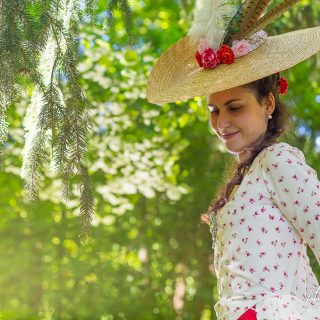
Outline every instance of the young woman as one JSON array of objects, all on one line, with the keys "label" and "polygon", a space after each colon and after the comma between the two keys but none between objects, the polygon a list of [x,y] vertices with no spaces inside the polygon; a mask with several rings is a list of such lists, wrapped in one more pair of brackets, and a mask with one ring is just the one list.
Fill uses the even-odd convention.
[{"label": "young woman", "polygon": [[279,99],[279,92],[284,94],[286,82],[278,73],[308,58],[320,50],[320,27],[310,28],[270,37],[262,30],[298,1],[284,0],[263,15],[271,0],[246,0],[238,7],[233,5],[234,1],[212,0],[199,0],[194,20],[188,35],[177,42],[161,55],[150,74],[147,95],[150,102],[158,104],[187,100],[197,96],[207,96],[211,126],[229,152],[236,154],[238,159],[237,167],[232,177],[220,191],[202,220],[208,223],[213,236],[214,264],[217,280],[219,299],[214,307],[218,320],[270,319],[285,320],[320,320],[320,287],[311,269],[306,249],[309,244],[320,264],[320,184],[315,170],[308,166],[303,153],[297,148],[279,140],[290,127],[289,112]]},{"label": "young woman", "polygon": [[[246,310],[238,319],[256,319],[258,311],[261,319],[316,319],[320,317],[320,304],[313,304],[319,285],[315,276],[311,269],[306,249],[307,244],[311,247],[320,263],[320,247],[316,237],[320,232],[320,184],[315,171],[306,164],[304,156],[300,150],[282,142],[278,143],[278,138],[290,128],[289,112],[279,98],[279,74],[275,74],[248,84],[209,95],[208,100],[211,126],[217,135],[224,143],[228,151],[237,155],[238,163],[237,170],[210,207],[208,213],[202,216],[202,220],[211,225],[210,216],[218,211],[217,222],[219,226],[215,246],[215,268],[218,279],[219,295],[228,299],[220,299],[214,308],[221,319],[229,319],[240,311]],[[257,312],[255,302],[263,300]]]}]

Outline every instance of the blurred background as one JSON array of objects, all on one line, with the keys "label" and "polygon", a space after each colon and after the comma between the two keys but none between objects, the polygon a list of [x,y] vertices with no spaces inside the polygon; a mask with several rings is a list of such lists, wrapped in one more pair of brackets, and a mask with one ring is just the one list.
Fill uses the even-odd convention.
[{"label": "blurred background", "polygon": [[[106,27],[106,0],[99,0],[94,11],[95,21],[84,25],[80,31],[80,60],[79,69],[85,94],[92,105],[91,112],[93,127],[88,139],[89,148],[88,159],[89,174],[93,184],[96,207],[89,238],[85,243],[80,241],[78,192],[74,190],[72,201],[62,201],[59,181],[49,163],[43,168],[40,183],[40,200],[27,205],[23,200],[25,182],[21,177],[22,155],[25,139],[23,122],[33,90],[28,91],[8,110],[9,138],[5,146],[5,166],[0,175],[0,229],[0,319],[85,319],[114,320],[123,319],[136,320],[170,319],[203,320],[216,319],[213,307],[218,298],[217,294],[209,227],[200,222],[200,216],[208,207],[223,179],[225,170],[234,159],[224,148],[209,128],[206,101],[200,97],[185,103],[168,104],[161,107],[146,102],[147,77],[158,56],[187,32],[192,20],[193,0],[133,0],[129,2],[131,10],[133,45],[129,45],[122,9],[116,7],[113,13],[113,28]],[[301,149],[306,156],[307,163],[320,173],[320,54],[283,73],[289,83],[289,93],[283,97],[292,112],[296,128],[287,142]],[[303,0],[265,31],[271,34],[278,34],[306,27],[318,26],[320,21],[320,2]],[[308,249],[314,272],[320,281],[320,269],[312,252]]]}]

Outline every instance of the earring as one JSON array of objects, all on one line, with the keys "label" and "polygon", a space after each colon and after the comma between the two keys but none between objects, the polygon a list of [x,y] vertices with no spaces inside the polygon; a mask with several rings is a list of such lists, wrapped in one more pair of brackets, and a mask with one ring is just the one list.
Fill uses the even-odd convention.
[{"label": "earring", "polygon": [[268,119],[272,119],[272,115],[270,115],[269,114]]}]

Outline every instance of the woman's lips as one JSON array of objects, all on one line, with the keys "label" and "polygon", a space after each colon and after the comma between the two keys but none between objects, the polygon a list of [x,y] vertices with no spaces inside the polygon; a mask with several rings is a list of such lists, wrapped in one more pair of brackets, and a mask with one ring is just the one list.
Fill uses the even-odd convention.
[{"label": "woman's lips", "polygon": [[223,139],[228,140],[232,138],[238,133],[240,132],[236,132],[231,134],[226,135],[222,135]]}]

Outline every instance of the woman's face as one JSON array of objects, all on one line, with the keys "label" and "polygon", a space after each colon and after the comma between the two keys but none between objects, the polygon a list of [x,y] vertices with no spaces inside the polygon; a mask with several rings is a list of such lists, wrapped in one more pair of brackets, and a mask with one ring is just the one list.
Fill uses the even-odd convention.
[{"label": "woman's face", "polygon": [[208,98],[208,104],[210,111],[210,120],[211,126],[215,132],[225,145],[228,151],[234,153],[238,153],[238,160],[241,161],[246,157],[247,153],[244,149],[250,146],[266,132],[268,121],[268,115],[272,114],[275,107],[275,100],[273,94],[271,94],[259,104],[254,94],[250,89],[242,87],[237,87],[212,94]]}]

